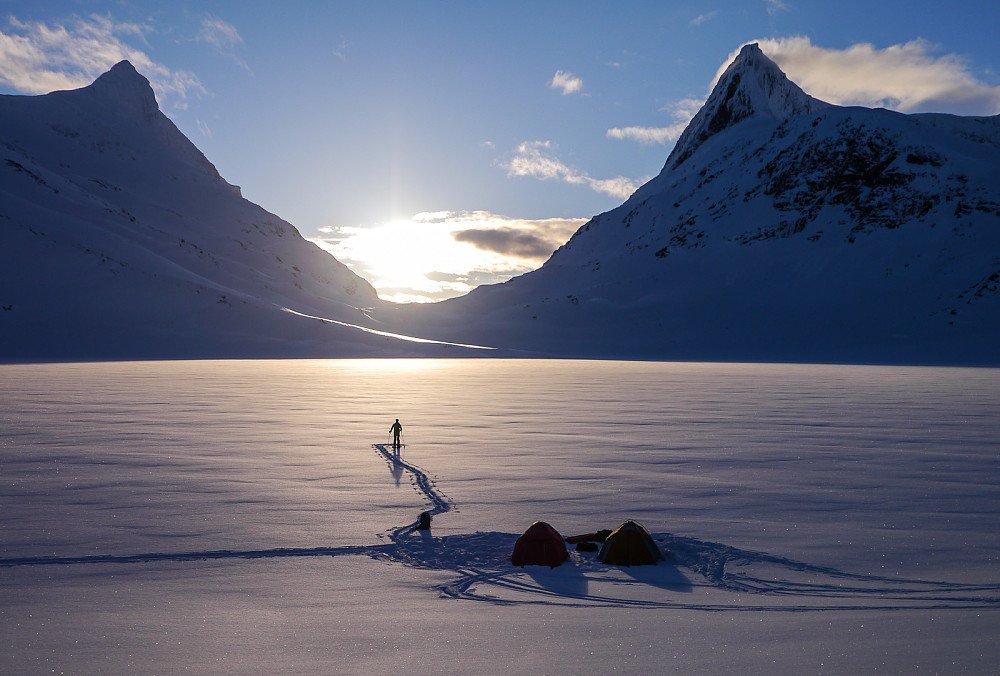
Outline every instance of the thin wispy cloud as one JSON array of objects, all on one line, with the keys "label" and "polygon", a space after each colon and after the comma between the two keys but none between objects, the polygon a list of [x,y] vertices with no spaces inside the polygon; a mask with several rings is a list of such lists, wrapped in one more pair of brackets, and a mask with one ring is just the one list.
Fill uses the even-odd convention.
[{"label": "thin wispy cloud", "polygon": [[703,14],[697,16],[688,23],[693,26],[699,26],[715,18],[718,14],[718,10],[714,10],[707,13]]},{"label": "thin wispy cloud", "polygon": [[562,95],[568,95],[580,91],[583,87],[583,80],[573,75],[572,73],[558,70],[553,77],[549,84],[549,88],[561,90]]},{"label": "thin wispy cloud", "polygon": [[245,43],[244,42],[237,29],[231,24],[217,17],[209,16],[202,19],[201,28],[195,39],[212,45],[221,50],[232,50]]},{"label": "thin wispy cloud", "polygon": [[349,45],[346,39],[342,39],[338,47],[332,51],[333,55],[342,61],[346,61],[347,57],[347,52]]},{"label": "thin wispy cloud", "polygon": [[215,48],[217,52],[229,58],[246,70],[250,71],[249,65],[237,54],[237,50],[244,45],[244,41],[237,28],[219,17],[208,15],[201,20],[201,27],[195,38],[196,41],[205,43]]},{"label": "thin wispy cloud", "polygon": [[513,177],[527,177],[543,180],[552,180],[587,187],[594,191],[622,199],[629,197],[639,185],[632,179],[620,176],[609,179],[596,179],[581,171],[570,167],[558,159],[554,154],[555,146],[549,141],[522,142],[508,160],[499,164],[507,171],[507,175]]},{"label": "thin wispy cloud", "polygon": [[[946,112],[971,115],[990,115],[1000,113],[1000,88],[982,82],[973,75],[968,61],[957,54],[937,54],[937,48],[932,43],[920,39],[879,49],[868,43],[859,43],[841,50],[815,46],[808,37],[796,36],[785,38],[756,40],[762,49],[789,77],[811,95],[834,104],[889,108],[901,112]],[[716,74],[716,80],[739,51],[735,50]]]},{"label": "thin wispy cloud", "polygon": [[42,94],[57,90],[76,89],[87,85],[118,62],[127,59],[150,80],[157,95],[183,99],[190,95],[206,91],[194,73],[168,68],[150,59],[145,52],[128,44],[125,38],[143,41],[151,28],[140,24],[115,22],[108,16],[92,15],[63,24],[51,24],[35,21],[23,22],[14,17],[8,18],[6,30],[0,30],[0,83],[17,92],[28,94]]},{"label": "thin wispy cloud", "polygon": [[782,0],[765,0],[766,7],[768,14],[773,16],[779,12],[789,10],[789,6]]},{"label": "thin wispy cloud", "polygon": [[420,213],[408,218],[366,227],[322,228],[322,236],[312,240],[371,281],[383,299],[398,302],[428,302],[464,294],[480,284],[500,282],[536,268],[588,219],[513,219],[484,211],[462,212],[441,211]]}]

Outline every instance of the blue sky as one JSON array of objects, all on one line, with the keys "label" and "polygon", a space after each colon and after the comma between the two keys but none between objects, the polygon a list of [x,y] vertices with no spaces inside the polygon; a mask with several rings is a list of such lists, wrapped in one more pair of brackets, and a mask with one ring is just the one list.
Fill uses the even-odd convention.
[{"label": "blue sky", "polygon": [[755,41],[807,92],[835,103],[885,106],[906,112],[930,110],[983,115],[1000,114],[1000,2],[805,2],[797,0],[729,2],[257,2],[196,2],[0,0],[0,93],[38,93],[84,85],[125,57],[152,81],[163,110],[246,197],[283,217],[376,283],[382,297],[423,300],[461,293],[471,287],[535,267],[586,218],[619,205],[632,189],[659,172],[680,129],[705,98],[718,71],[744,42]]}]

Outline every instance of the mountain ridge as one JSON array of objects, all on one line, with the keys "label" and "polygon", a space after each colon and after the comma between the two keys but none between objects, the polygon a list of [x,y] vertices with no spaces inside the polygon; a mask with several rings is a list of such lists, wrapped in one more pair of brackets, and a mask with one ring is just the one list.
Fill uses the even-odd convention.
[{"label": "mountain ridge", "polygon": [[906,115],[886,110],[835,106],[809,97],[754,46],[747,46],[727,69],[669,156],[662,171],[621,205],[588,221],[536,271],[431,307],[425,320],[416,312],[400,312],[401,319],[429,331],[456,332],[460,337],[492,336],[495,344],[576,356],[702,360],[999,364],[1000,352],[990,337],[1000,328],[1000,192],[997,147],[1000,116],[967,118],[942,114]]},{"label": "mountain ridge", "polygon": [[291,224],[245,199],[159,109],[148,80],[123,61],[86,87],[39,96],[0,96],[0,360],[16,360],[295,356],[413,356],[464,351],[367,330],[369,308],[380,301],[371,285],[301,235]]},{"label": "mountain ridge", "polygon": [[656,176],[618,207],[593,217],[536,271],[439,304],[402,306],[380,301],[371,285],[304,238],[292,225],[245,199],[159,109],[148,81],[124,61],[87,87],[35,97],[0,96],[0,361],[236,357],[463,356],[549,356],[594,358],[1000,365],[994,339],[1000,322],[1000,116],[906,115],[885,110],[835,106],[812,98],[786,77],[755,45],[746,45],[723,74]]}]

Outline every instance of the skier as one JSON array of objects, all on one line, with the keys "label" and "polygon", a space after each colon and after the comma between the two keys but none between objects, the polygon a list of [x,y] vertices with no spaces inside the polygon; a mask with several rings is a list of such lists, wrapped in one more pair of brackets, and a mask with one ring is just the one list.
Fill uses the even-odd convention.
[{"label": "skier", "polygon": [[399,449],[401,436],[402,426],[397,418],[394,423],[390,428],[390,432],[393,436],[393,440],[392,444],[395,449]]}]

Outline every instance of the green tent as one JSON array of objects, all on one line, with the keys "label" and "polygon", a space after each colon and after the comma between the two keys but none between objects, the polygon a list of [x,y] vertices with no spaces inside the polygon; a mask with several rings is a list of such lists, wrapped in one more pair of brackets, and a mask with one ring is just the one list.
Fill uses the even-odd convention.
[{"label": "green tent", "polygon": [[646,530],[640,525],[632,521],[626,521],[606,539],[598,555],[598,560],[604,563],[614,565],[654,565],[665,557]]}]

